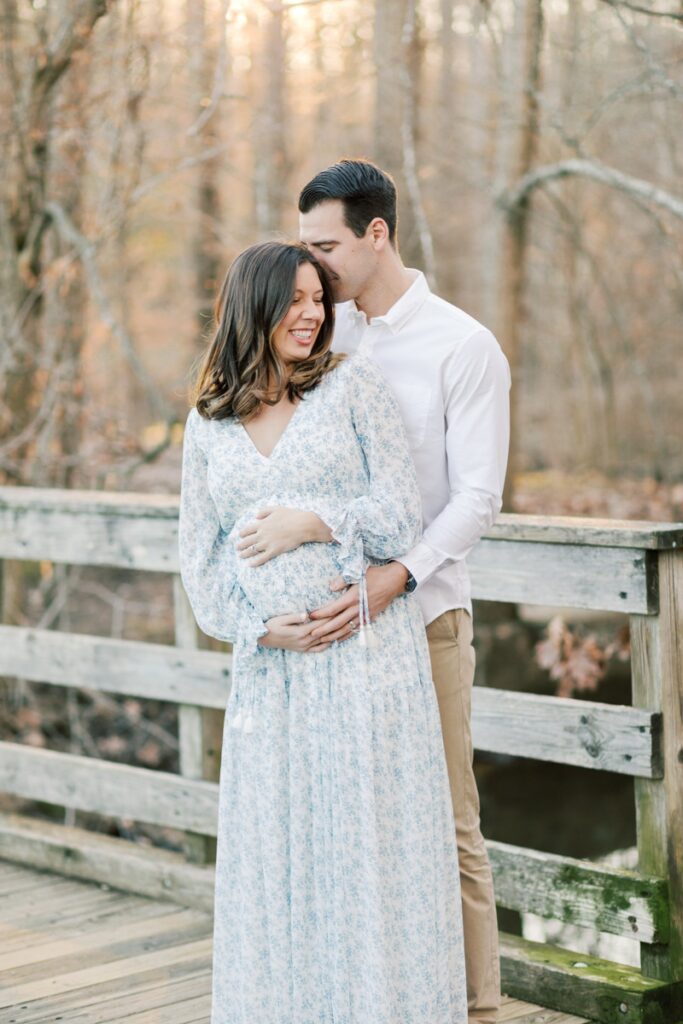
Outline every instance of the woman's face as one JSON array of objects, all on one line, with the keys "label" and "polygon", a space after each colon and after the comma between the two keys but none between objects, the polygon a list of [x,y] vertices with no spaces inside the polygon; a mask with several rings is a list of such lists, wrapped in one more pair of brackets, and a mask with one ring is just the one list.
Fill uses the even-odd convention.
[{"label": "woman's face", "polygon": [[299,361],[309,356],[325,318],[323,303],[323,291],[317,270],[308,262],[299,265],[297,269],[294,294],[292,304],[273,334],[273,345],[278,355],[286,363]]}]

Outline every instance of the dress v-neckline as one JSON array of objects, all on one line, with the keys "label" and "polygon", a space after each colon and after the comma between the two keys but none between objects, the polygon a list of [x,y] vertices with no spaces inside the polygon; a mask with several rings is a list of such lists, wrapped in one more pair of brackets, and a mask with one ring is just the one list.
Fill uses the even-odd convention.
[{"label": "dress v-neckline", "polygon": [[271,450],[269,455],[265,455],[257,446],[242,422],[237,423],[255,453],[261,459],[266,462],[270,462],[275,455],[280,445],[295,419],[304,401],[304,398],[300,398],[292,414],[280,434]]}]

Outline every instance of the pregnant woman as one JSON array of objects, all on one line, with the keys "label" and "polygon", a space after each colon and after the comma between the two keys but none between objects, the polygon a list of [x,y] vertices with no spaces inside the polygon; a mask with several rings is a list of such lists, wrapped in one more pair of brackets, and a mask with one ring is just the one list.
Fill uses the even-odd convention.
[{"label": "pregnant woman", "polygon": [[[333,304],[318,263],[303,246],[272,242],[246,249],[232,264],[216,304],[217,331],[203,363],[185,433],[180,518],[181,575],[199,625],[210,635],[233,643],[233,681],[226,711],[220,778],[211,1024],[465,1024],[467,1017],[459,881],[449,785],[422,613],[413,594],[401,595],[369,624],[363,586],[366,567],[399,558],[418,540],[421,528],[420,497],[400,415],[389,387],[371,361],[332,355]],[[300,630],[288,641],[286,625],[330,600],[330,581],[360,582],[357,624],[331,643],[320,645]]]}]

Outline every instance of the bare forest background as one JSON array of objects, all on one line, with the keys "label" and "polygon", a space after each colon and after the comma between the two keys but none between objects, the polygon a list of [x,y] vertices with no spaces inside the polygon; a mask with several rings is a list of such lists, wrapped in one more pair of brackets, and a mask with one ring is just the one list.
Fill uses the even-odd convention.
[{"label": "bare forest background", "polygon": [[[679,0],[142,0],[0,0],[0,135],[0,485],[177,492],[190,371],[210,335],[212,300],[229,262],[244,246],[268,237],[296,237],[298,189],[318,170],[344,156],[368,156],[394,174],[400,191],[399,245],[406,264],[424,269],[435,290],[494,329],[513,366],[513,438],[506,510],[683,521],[681,318],[683,310],[683,10]],[[172,643],[171,587],[130,574],[44,565],[6,570],[4,621]],[[1,714],[0,730],[37,745],[46,743],[169,768],[177,754],[175,712],[71,689],[67,697],[19,683]],[[539,658],[565,694],[582,681],[593,688],[615,646],[576,639],[557,621]]]},{"label": "bare forest background", "polygon": [[[547,511],[590,510],[590,498],[572,505],[572,491],[618,491],[627,516],[645,490],[657,505],[658,482],[674,486],[673,506],[682,505],[681,358],[683,171],[683,13],[673,0],[494,0],[460,3],[450,0],[300,0],[288,4],[273,0],[2,0],[2,112],[0,475],[4,483],[125,489],[177,489],[177,472],[139,473],[141,467],[178,465],[163,457],[181,441],[190,368],[210,334],[212,298],[230,260],[245,245],[269,236],[296,237],[298,190],[318,169],[344,155],[368,156],[394,173],[401,191],[400,238],[403,260],[426,271],[435,289],[494,329],[515,368],[513,470],[520,474],[520,502],[526,512],[534,486]],[[576,486],[562,486],[561,473],[583,474]]]}]

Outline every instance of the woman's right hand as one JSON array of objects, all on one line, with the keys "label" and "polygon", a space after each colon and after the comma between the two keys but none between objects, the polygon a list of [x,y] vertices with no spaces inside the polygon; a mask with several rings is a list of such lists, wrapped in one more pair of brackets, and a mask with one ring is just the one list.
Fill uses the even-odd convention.
[{"label": "woman's right hand", "polygon": [[261,646],[308,653],[319,653],[331,646],[331,639],[321,642],[318,638],[311,635],[313,630],[320,626],[320,620],[311,621],[307,613],[295,613],[273,617],[265,622],[269,632],[258,639]]},{"label": "woman's right hand", "polygon": [[248,559],[249,567],[259,567],[275,557],[286,552],[294,550],[304,543],[312,542],[331,543],[333,539],[330,529],[314,512],[286,507],[268,507],[256,513],[253,521],[240,531],[236,547],[239,558]]}]

